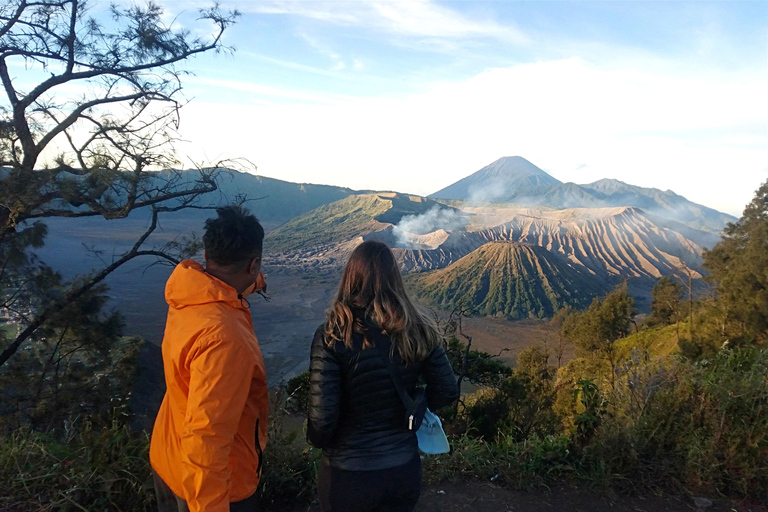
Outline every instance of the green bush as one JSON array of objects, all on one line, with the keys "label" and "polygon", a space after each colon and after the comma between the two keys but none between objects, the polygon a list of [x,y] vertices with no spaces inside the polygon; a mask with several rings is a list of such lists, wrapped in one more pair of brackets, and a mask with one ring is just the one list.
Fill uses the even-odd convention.
[{"label": "green bush", "polygon": [[692,363],[683,359],[664,362],[638,357],[626,361],[614,388],[607,391],[608,411],[585,452],[586,464],[593,468],[602,467],[607,474],[620,475],[623,480],[656,486],[676,482],[689,489],[701,489],[741,497],[765,496],[768,491],[768,390],[768,351],[751,348],[720,351],[713,359]]},{"label": "green bush", "polygon": [[287,412],[294,414],[305,414],[308,409],[309,398],[310,376],[309,371],[305,371],[297,376],[288,380],[285,387],[285,392],[286,396],[284,406]]}]

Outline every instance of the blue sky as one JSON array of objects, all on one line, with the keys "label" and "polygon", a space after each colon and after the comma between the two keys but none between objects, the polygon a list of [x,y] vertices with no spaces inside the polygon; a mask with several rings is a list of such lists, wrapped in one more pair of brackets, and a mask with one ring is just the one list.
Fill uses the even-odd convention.
[{"label": "blue sky", "polygon": [[[428,195],[504,156],[521,155],[563,182],[589,183],[601,178],[615,178],[634,185],[670,189],[694,201],[738,216],[768,174],[768,1],[693,2],[427,1],[222,1],[223,8],[237,8],[243,15],[224,39],[236,52],[192,59],[186,67],[196,74],[185,81],[185,95],[193,100],[182,111],[181,133],[190,143],[179,147],[188,162],[243,157],[257,165],[259,174],[290,181],[333,184],[359,189],[393,190]],[[204,3],[168,1],[162,2],[177,25],[195,29],[190,17]]]}]

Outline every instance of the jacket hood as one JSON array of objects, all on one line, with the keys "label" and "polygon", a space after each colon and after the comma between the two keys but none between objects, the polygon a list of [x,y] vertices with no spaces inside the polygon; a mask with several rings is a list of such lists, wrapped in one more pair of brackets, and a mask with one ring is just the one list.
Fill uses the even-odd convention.
[{"label": "jacket hood", "polygon": [[170,307],[177,309],[192,306],[217,302],[225,302],[234,307],[243,307],[241,299],[253,292],[266,287],[263,274],[260,272],[255,284],[239,296],[236,290],[217,278],[206,272],[201,264],[192,260],[183,260],[174,270],[167,282],[165,292],[166,301]]}]

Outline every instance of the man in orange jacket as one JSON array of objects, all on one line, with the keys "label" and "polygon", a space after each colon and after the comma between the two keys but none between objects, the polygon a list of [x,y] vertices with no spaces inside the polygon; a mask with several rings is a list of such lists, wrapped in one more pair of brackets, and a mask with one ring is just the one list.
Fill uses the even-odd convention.
[{"label": "man in orange jacket", "polygon": [[178,265],[167,282],[165,294],[169,309],[162,347],[166,392],[153,429],[150,457],[160,511],[222,512],[254,510],[255,493],[261,473],[262,451],[266,445],[269,402],[263,358],[253,328],[246,295],[266,287],[260,270],[264,232],[256,218],[240,206],[217,208],[218,218],[206,220],[204,239],[206,267],[192,260],[185,260]]}]

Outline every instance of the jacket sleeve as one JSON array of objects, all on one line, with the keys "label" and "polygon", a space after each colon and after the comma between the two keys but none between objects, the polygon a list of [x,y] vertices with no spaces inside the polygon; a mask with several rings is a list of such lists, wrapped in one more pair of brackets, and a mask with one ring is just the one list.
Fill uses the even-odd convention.
[{"label": "jacket sleeve", "polygon": [[213,340],[200,345],[190,356],[190,379],[187,408],[181,437],[182,455],[181,461],[183,496],[187,502],[190,512],[228,512],[230,504],[229,494],[230,474],[229,459],[231,446],[247,399],[254,370],[251,358],[241,350],[231,341]]},{"label": "jacket sleeve", "polygon": [[314,446],[320,448],[326,447],[333,438],[339,417],[342,391],[341,368],[333,350],[325,344],[322,325],[316,332],[312,343],[310,363],[310,393],[308,409],[307,440]]},{"label": "jacket sleeve", "polygon": [[456,401],[459,397],[459,391],[456,379],[445,351],[442,346],[437,346],[432,352],[425,362],[423,369],[423,376],[426,383],[426,392],[428,405],[431,410],[435,411]]}]

